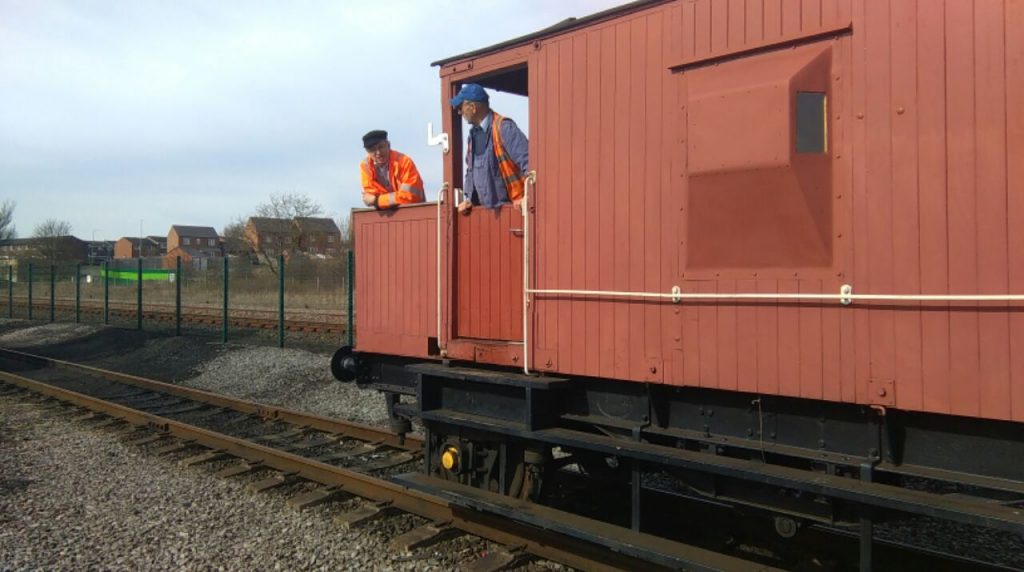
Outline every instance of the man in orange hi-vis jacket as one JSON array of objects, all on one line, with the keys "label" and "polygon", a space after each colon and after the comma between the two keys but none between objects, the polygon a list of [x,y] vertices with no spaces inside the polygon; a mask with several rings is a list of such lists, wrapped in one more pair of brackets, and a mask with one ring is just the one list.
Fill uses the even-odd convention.
[{"label": "man in orange hi-vis jacket", "polygon": [[360,164],[361,179],[363,190],[363,201],[366,206],[384,209],[399,205],[423,202],[425,198],[422,179],[413,161],[407,156],[391,149],[387,132],[382,130],[373,130],[363,136],[363,143],[369,157]]}]

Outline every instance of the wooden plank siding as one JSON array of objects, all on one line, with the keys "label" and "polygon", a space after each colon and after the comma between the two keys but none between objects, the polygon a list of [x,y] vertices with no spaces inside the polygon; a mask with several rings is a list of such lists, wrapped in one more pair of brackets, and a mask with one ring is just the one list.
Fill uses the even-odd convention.
[{"label": "wooden plank siding", "polygon": [[355,307],[357,319],[357,351],[410,356],[427,356],[427,338],[437,336],[436,205],[422,204],[385,211],[360,210],[353,213],[353,230],[356,238]]},{"label": "wooden plank siding", "polygon": [[[837,284],[852,283],[858,293],[1019,293],[1022,265],[1009,237],[1021,219],[1021,204],[1009,190],[1021,179],[1007,159],[1009,146],[1020,145],[1019,111],[1006,104],[1021,87],[1009,70],[1020,66],[1019,41],[1004,32],[1020,22],[1020,10],[1008,4],[948,0],[937,13],[934,4],[910,0],[875,3],[807,0],[676,3],[554,39],[543,46],[548,66],[559,53],[552,46],[587,36],[585,65],[572,67],[573,77],[545,90],[537,105],[557,117],[565,98],[601,109],[599,127],[587,120],[584,133],[561,129],[559,146],[546,148],[548,165],[559,165],[559,147],[610,148],[602,155],[592,152],[601,165],[581,170],[597,176],[597,202],[614,206],[587,217],[605,232],[581,246],[558,241],[562,226],[541,227],[538,243],[562,244],[555,267],[569,269],[576,253],[597,243],[599,271],[537,277],[536,287],[664,291],[677,283],[694,292],[835,292]],[[567,338],[589,350],[564,354],[564,330],[557,340],[536,342],[560,349],[560,372],[649,381],[651,364],[670,367],[665,383],[773,393],[821,399],[889,404],[902,408],[1006,419],[1023,419],[1020,360],[1011,359],[1023,345],[1019,312],[990,311],[992,304],[880,304],[843,308],[828,304],[682,304],[540,299],[537,314],[554,311],[557,323],[573,330]],[[743,48],[744,42],[756,43],[836,26],[849,20],[854,33],[833,40],[833,92],[829,113],[834,172],[835,280],[807,277],[687,279],[680,265],[685,265],[686,185],[673,161],[685,161],[685,151],[670,141],[684,141],[686,78],[649,71],[640,79],[634,74],[659,58],[665,63]],[[664,43],[660,52],[633,40],[639,32],[652,42],[652,27]],[[597,316],[574,321],[576,306],[598,307]],[[894,386],[896,395],[876,396],[878,384]],[[665,146],[647,142],[667,139],[659,130],[674,130]],[[628,113],[617,104],[625,97],[632,103]],[[647,125],[647,139],[636,133],[636,125]],[[551,172],[540,172],[541,180],[558,180]],[[553,204],[562,196],[557,190],[548,195]],[[629,128],[622,127],[622,113],[628,114]],[[670,174],[653,178],[647,169]]]},{"label": "wooden plank siding", "polygon": [[[862,293],[1020,293],[1023,276],[1019,253],[1007,237],[1021,221],[1021,204],[1008,190],[1021,179],[1007,160],[1008,146],[1019,145],[1019,111],[1006,103],[1022,88],[1008,70],[1019,64],[1020,41],[1004,32],[1023,23],[1013,3],[952,0],[938,3],[907,0],[868,2],[848,0],[701,0],[660,6],[545,41],[540,49],[548,83],[537,96],[541,117],[560,117],[556,138],[542,146],[537,218],[557,217],[558,224],[538,225],[536,287],[667,292],[675,284],[690,292],[835,292],[846,282]],[[1024,344],[1024,325],[1017,312],[991,311],[993,304],[859,304],[847,309],[832,303],[687,303],[539,298],[535,301],[536,316],[552,325],[538,332],[536,345],[559,351],[558,372],[887,405],[908,409],[1007,419],[1023,419],[1024,366],[1011,359]],[[820,40],[833,46],[829,116],[835,243],[831,279],[816,273],[686,277],[685,144],[687,73],[666,73],[659,66],[743,49],[746,45],[841,27],[847,21],[852,32]],[[579,207],[581,178],[596,205]],[[577,227],[582,219],[595,227],[580,242]],[[572,194],[559,189],[569,169]],[[651,377],[652,366],[671,374]],[[883,384],[896,394],[877,395]]]},{"label": "wooden plank siding", "polygon": [[[509,205],[498,209],[474,209],[467,215],[460,215],[455,239],[456,249],[454,264],[456,275],[455,286],[456,312],[454,316],[454,337],[501,341],[522,340],[522,215]],[[436,276],[432,266],[430,277]]]},{"label": "wooden plank siding", "polygon": [[[680,265],[685,263],[686,187],[685,74],[671,74],[665,70],[681,58],[734,50],[784,34],[812,33],[852,17],[849,8],[797,1],[797,16],[785,18],[782,2],[731,1],[718,3],[706,1],[672,3],[543,42],[537,74],[546,81],[535,97],[541,123],[532,132],[549,134],[546,118],[561,118],[550,139],[538,143],[537,245],[534,288],[634,291],[667,291],[674,284],[687,284]],[[814,396],[823,396],[826,343],[832,372],[839,372],[839,310],[831,309],[829,319],[837,326],[831,335],[823,334],[826,310],[813,305],[782,315],[783,335],[778,335],[778,304],[756,309],[728,305],[574,299],[539,296],[534,303],[538,327],[533,345],[560,353],[556,370],[604,377],[753,390],[764,384],[773,389],[779,385],[778,347],[767,357],[761,339],[783,340],[791,392],[798,395],[805,384]],[[743,280],[694,282],[694,291],[737,291],[740,284],[757,290],[769,283],[749,277]],[[561,166],[573,166],[570,186],[584,179],[590,192],[584,199],[559,187],[569,170]],[[579,220],[560,213],[585,213],[593,230],[582,243],[574,238]],[[556,72],[569,57],[574,64],[564,74]],[[752,312],[764,319],[766,326],[745,317]],[[581,149],[587,158],[582,168],[576,157]],[[574,261],[590,260],[581,271]],[[801,349],[801,338],[813,349]],[[812,354],[800,366],[803,352]]]},{"label": "wooden plank siding", "polygon": [[[533,288],[665,292],[678,285],[686,292],[836,293],[846,283],[862,294],[1024,294],[1024,112],[1024,38],[1024,1],[998,0],[688,0],[661,3],[512,47],[529,64],[531,163],[538,177],[531,213],[531,271]],[[743,303],[536,295],[529,310],[531,369],[563,374],[879,405],[909,410],[1024,421],[1024,305],[1017,303],[920,303],[747,301]],[[828,173],[824,190],[831,209],[822,221],[829,261],[804,266],[694,267],[687,236],[700,212],[691,212],[694,163],[707,160],[706,141],[692,139],[693,103],[711,83],[727,94],[722,75],[755,68],[760,60],[797,74],[826,60]],[[433,265],[416,262],[434,255],[433,216],[404,222],[404,207],[384,225],[380,213],[357,214],[359,350],[384,351],[389,341],[434,335]],[[502,309],[519,308],[518,241],[490,234],[486,242],[474,242],[477,220],[457,221],[453,295],[443,314],[452,339],[517,340],[522,316]],[[450,97],[455,86],[502,57],[487,53],[442,70],[442,97]],[[424,286],[393,308],[377,307],[363,295],[411,280]],[[446,156],[445,177],[461,174],[459,152]],[[788,180],[775,174],[771,180],[748,179],[750,190]],[[745,143],[746,128],[715,134]],[[512,353],[495,354],[493,363],[518,366]],[[402,341],[409,347],[425,355],[425,341]],[[383,263],[400,242],[412,248]],[[453,117],[445,116],[446,129],[454,134]],[[509,228],[519,222],[499,217]]]}]

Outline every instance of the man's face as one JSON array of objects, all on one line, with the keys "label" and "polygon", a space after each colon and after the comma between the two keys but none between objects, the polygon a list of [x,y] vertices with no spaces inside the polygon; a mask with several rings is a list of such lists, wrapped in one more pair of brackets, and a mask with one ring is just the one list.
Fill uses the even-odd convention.
[{"label": "man's face", "polygon": [[382,165],[386,163],[389,156],[390,146],[389,141],[384,140],[366,149],[369,156],[376,165]]},{"label": "man's face", "polygon": [[477,103],[472,101],[463,101],[459,108],[459,112],[466,121],[471,124],[476,125],[479,123],[479,119],[476,117],[479,107]]}]

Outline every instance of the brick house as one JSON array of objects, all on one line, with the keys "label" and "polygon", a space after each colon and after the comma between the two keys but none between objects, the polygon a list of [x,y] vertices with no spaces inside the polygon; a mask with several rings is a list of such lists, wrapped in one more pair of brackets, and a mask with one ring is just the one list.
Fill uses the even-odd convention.
[{"label": "brick house", "polygon": [[180,247],[185,248],[201,256],[205,253],[208,256],[222,256],[223,252],[219,235],[213,227],[172,225],[167,237],[167,254]]},{"label": "brick house", "polygon": [[149,236],[145,237],[122,237],[114,244],[114,259],[123,259],[136,258],[140,256],[140,251],[142,257],[160,257],[167,253],[167,241],[166,237],[158,236]]},{"label": "brick house", "polygon": [[30,256],[33,248],[33,243],[34,239],[27,238],[21,239],[12,239],[0,240],[0,259],[9,260],[13,260],[19,258],[26,258]]},{"label": "brick house", "polygon": [[264,217],[250,217],[245,226],[245,237],[254,250],[267,256],[276,256],[280,254],[290,254],[294,249],[294,243],[293,236],[294,228],[291,221],[287,219]]},{"label": "brick house", "polygon": [[177,257],[181,257],[182,267],[203,270],[207,269],[211,264],[215,264],[212,260],[217,259],[216,265],[221,262],[220,255],[211,256],[209,250],[203,250],[192,247],[178,246],[167,253],[163,258],[162,263],[162,267],[166,269],[175,269],[177,266]]},{"label": "brick house", "polygon": [[341,233],[335,222],[329,218],[297,217],[293,220],[294,234],[297,238],[297,249],[307,255],[332,257],[340,255]]},{"label": "brick house", "polygon": [[0,240],[0,265],[17,267],[19,260],[41,264],[88,263],[88,242],[66,234],[66,236],[40,237]]},{"label": "brick house", "polygon": [[88,241],[88,264],[97,265],[109,261],[113,258],[115,243],[114,241]]}]

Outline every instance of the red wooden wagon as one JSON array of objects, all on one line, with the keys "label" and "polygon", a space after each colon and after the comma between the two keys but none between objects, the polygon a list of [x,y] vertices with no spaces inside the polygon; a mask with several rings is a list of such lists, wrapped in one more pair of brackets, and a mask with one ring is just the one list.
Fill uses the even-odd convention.
[{"label": "red wooden wagon", "polygon": [[[984,513],[983,504],[953,507],[940,495],[918,504],[899,488],[909,476],[972,487],[978,497],[1024,494],[1024,199],[1024,4],[1015,1],[679,0],[637,2],[440,62],[443,131],[449,138],[441,202],[386,211],[356,211],[358,337],[355,350],[359,381],[394,392],[417,392],[417,406],[395,407],[394,416],[422,418],[430,434],[427,471],[433,480],[487,488],[497,479],[506,495],[517,467],[550,464],[552,447],[572,453],[590,469],[613,458],[646,470],[671,469],[690,487],[718,500],[747,503],[809,521],[870,523],[863,508],[885,506],[1022,532],[1020,515]],[[512,206],[457,215],[454,197],[462,182],[465,131],[447,101],[468,81],[528,97],[531,166],[525,216]],[[504,465],[484,475],[445,468],[442,456],[465,454],[500,450]],[[765,494],[760,466],[795,471],[769,489],[821,493],[822,505]],[[740,475],[717,464],[722,457],[751,463]],[[808,484],[823,475],[832,480],[823,492]],[[681,450],[705,455],[701,461],[678,456]]]}]

